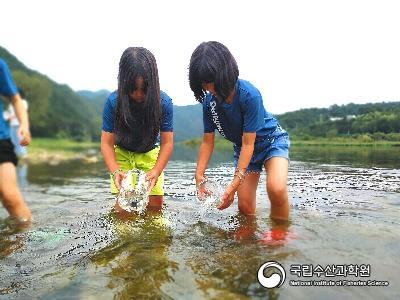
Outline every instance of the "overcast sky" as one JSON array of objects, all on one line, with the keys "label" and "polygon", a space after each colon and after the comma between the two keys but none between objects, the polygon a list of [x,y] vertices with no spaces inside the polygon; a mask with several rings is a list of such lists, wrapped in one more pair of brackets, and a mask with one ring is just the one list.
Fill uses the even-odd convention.
[{"label": "overcast sky", "polygon": [[400,101],[400,1],[337,0],[333,1],[314,0],[274,1],[260,0],[256,1],[214,0],[193,1],[189,0],[97,1],[52,0],[48,1],[15,0],[1,2],[0,31],[0,45],[6,48],[28,67],[44,74],[59,83],[67,84],[74,90],[85,89],[95,91],[101,89],[116,89],[119,59],[124,49],[130,46],[142,46],[148,48],[156,57],[159,70],[161,88],[171,96],[177,105],[195,104],[194,98],[188,83],[188,65],[191,54],[198,44],[204,41],[215,40],[220,41],[228,47],[238,62],[241,78],[251,81],[262,93],[267,110],[273,113],[280,113],[308,107],[327,107],[333,104],[362,103],[384,101]]}]

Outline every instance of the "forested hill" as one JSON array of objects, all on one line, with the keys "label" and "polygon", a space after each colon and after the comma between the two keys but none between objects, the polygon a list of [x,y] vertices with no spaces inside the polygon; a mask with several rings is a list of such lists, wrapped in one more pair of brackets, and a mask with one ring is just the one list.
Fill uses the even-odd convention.
[{"label": "forested hill", "polygon": [[[77,91],[78,96],[79,95],[87,101],[92,109],[97,118],[101,117],[103,110],[105,101],[111,92],[103,89],[95,92],[84,90]],[[100,127],[97,129],[100,130]]]},{"label": "forested hill", "polygon": [[[110,91],[102,90],[96,92],[85,90],[75,92],[69,86],[59,84],[42,74],[27,67],[14,56],[5,49],[0,46],[0,57],[6,61],[12,72],[15,83],[25,91],[25,97],[29,103],[29,115],[31,126],[32,135],[35,137],[52,137],[56,138],[61,137],[71,138],[77,140],[99,140],[101,130],[102,114],[104,103]],[[174,106],[174,122],[175,140],[179,141],[190,138],[200,136],[202,132],[202,118],[200,105],[191,105],[187,106]]]},{"label": "forested hill", "polygon": [[72,138],[78,140],[99,140],[101,118],[96,111],[98,103],[88,101],[72,90],[69,86],[58,84],[46,76],[36,71],[29,69],[14,56],[5,49],[0,46],[0,57],[6,61],[12,72],[15,83],[25,91],[25,97],[29,103],[29,115],[31,126],[32,135],[38,137],[61,137]]},{"label": "forested hill", "polygon": [[346,105],[334,105],[328,108],[322,108],[302,109],[297,111],[285,113],[278,116],[281,125],[289,131],[291,135],[301,139],[308,139],[314,137],[331,137],[347,135],[368,134],[384,139],[393,139],[398,140],[400,132],[400,102],[382,102],[380,103],[356,104],[351,103]]}]

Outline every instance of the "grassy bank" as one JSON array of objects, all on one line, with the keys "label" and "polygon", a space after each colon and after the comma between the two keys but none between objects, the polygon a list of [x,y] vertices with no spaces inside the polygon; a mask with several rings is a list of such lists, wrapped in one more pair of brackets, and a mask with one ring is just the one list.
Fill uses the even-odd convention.
[{"label": "grassy bank", "polygon": [[[368,139],[358,138],[348,138],[338,137],[336,138],[316,138],[311,140],[291,139],[291,146],[345,146],[343,147],[349,146],[372,147],[391,147],[395,146],[400,147],[400,141],[372,141]],[[215,148],[221,150],[228,149],[232,149],[232,143],[224,139],[220,138],[215,138]],[[181,142],[182,145],[189,147],[199,147],[202,139],[200,138],[195,138]]]},{"label": "grassy bank", "polygon": [[[220,138],[216,138],[215,141],[214,148],[219,150],[232,149],[232,143],[227,140]],[[186,140],[178,143],[182,145],[183,145],[187,147],[199,147],[201,143],[202,139],[203,138],[194,138],[192,139]]]},{"label": "grassy bank", "polygon": [[72,159],[88,159],[88,157],[92,157],[97,156],[100,150],[100,142],[79,142],[71,140],[65,139],[57,139],[37,138],[33,138],[31,143],[28,147],[28,155],[26,159],[32,162],[40,162],[48,160],[51,161],[56,161]]}]

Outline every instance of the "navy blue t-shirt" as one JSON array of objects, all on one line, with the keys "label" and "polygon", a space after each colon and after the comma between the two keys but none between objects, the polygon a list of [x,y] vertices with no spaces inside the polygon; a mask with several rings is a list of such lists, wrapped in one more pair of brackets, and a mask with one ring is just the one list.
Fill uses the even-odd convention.
[{"label": "navy blue t-shirt", "polygon": [[[160,132],[173,132],[173,103],[171,98],[164,92],[160,90],[160,96],[162,115],[160,127]],[[114,133],[114,126],[115,114],[117,102],[117,91],[113,91],[108,97],[104,107],[103,113],[103,117],[102,130],[110,133]],[[138,145],[130,145],[127,147],[123,147],[132,151],[140,146]],[[153,148],[160,144],[160,137],[159,134]]]},{"label": "navy blue t-shirt", "polygon": [[216,97],[209,93],[206,96],[203,102],[203,121],[205,133],[210,133],[216,130],[225,138],[237,145],[241,146],[243,133],[247,133],[256,132],[256,141],[279,136],[287,133],[281,127],[273,115],[267,112],[264,107],[262,97],[258,89],[249,82],[238,78],[235,88],[235,94],[232,103],[225,103],[218,104]]},{"label": "navy blue t-shirt", "polygon": [[[11,74],[7,65],[4,60],[0,59],[0,95],[8,97],[12,97],[18,93],[17,87],[13,81]],[[3,113],[3,106],[0,100],[0,140],[2,140],[10,138],[9,127],[8,123],[4,120]]]}]

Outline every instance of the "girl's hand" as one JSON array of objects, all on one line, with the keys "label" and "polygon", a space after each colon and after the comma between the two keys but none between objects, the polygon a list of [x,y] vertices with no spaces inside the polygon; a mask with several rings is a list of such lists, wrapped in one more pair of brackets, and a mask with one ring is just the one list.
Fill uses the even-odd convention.
[{"label": "girl's hand", "polygon": [[228,208],[233,202],[234,200],[234,195],[236,192],[239,186],[239,182],[238,184],[234,179],[230,184],[228,184],[226,188],[224,193],[221,198],[221,202],[217,208],[221,210]]},{"label": "girl's hand", "polygon": [[122,181],[126,176],[126,175],[122,170],[118,170],[113,176],[114,183],[116,187],[118,190],[118,192],[121,188],[121,185]]},{"label": "girl's hand", "polygon": [[150,192],[153,188],[157,181],[159,176],[160,176],[161,172],[161,171],[158,170],[153,168],[148,172],[146,174],[146,179],[149,183],[148,182],[148,187],[147,191]]},{"label": "girl's hand", "polygon": [[26,126],[20,125],[20,126],[17,133],[20,139],[20,144],[21,146],[25,146],[29,145],[29,144],[31,140],[31,135],[28,127]]},{"label": "girl's hand", "polygon": [[196,195],[199,200],[204,200],[207,196],[211,194],[205,187],[205,183],[206,183],[208,179],[206,176],[202,175],[203,176],[196,176],[195,181],[196,179]]}]

